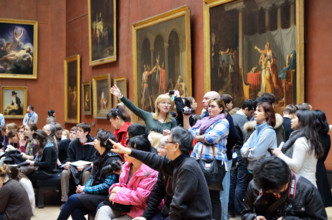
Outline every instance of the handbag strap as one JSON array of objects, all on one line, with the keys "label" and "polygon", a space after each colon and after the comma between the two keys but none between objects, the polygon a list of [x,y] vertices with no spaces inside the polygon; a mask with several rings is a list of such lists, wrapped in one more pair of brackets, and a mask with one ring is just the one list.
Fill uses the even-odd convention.
[{"label": "handbag strap", "polygon": [[[215,145],[212,145],[213,155],[214,159],[216,159],[215,152]],[[203,143],[200,154],[200,158],[198,159],[202,159],[202,154],[204,145]]]}]

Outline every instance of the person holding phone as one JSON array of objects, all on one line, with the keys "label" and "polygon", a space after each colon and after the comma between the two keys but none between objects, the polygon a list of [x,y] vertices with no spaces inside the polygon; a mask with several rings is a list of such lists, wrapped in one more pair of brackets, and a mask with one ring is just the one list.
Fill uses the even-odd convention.
[{"label": "person holding phone", "polygon": [[169,133],[171,129],[177,126],[176,120],[170,116],[170,111],[172,102],[171,97],[167,94],[162,94],[158,96],[155,102],[155,113],[148,112],[143,110],[138,107],[128,99],[123,96],[119,88],[115,85],[109,90],[113,95],[117,97],[135,114],[139,117],[145,121],[146,127],[149,131],[154,131],[165,135]]}]

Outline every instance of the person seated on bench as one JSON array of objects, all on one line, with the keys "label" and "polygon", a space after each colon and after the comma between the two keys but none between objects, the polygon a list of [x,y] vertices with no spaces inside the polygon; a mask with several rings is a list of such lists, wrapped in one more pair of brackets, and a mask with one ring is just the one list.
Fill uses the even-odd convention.
[{"label": "person seated on bench", "polygon": [[113,172],[121,170],[121,163],[122,159],[119,154],[110,151],[113,145],[109,140],[117,141],[115,135],[108,131],[102,130],[104,129],[99,129],[96,136],[94,143],[94,147],[97,151],[95,155],[96,157],[94,161],[92,170],[91,175],[87,183],[83,186],[79,185],[76,191],[77,194],[71,195],[66,203],[64,204],[58,217],[60,220],[64,219],[68,219],[71,214],[72,219],[84,219],[84,215],[88,213],[95,214],[98,204],[103,201],[107,199],[108,190],[113,184],[118,182],[119,175]]},{"label": "person seated on bench", "polygon": [[35,143],[38,144],[37,151],[37,155],[34,161],[28,160],[26,161],[35,168],[31,171],[33,172],[27,175],[34,186],[36,186],[37,180],[46,179],[50,178],[52,175],[56,170],[57,154],[55,146],[54,140],[47,135],[43,130],[38,129],[38,130],[33,133],[33,138]]},{"label": "person seated on bench", "polygon": [[29,201],[28,196],[22,185],[18,181],[14,180],[9,177],[10,171],[5,163],[4,165],[0,167],[0,206],[0,218],[5,220],[9,219],[14,220],[27,220],[31,218],[32,214],[32,210]]},{"label": "person seated on bench", "polygon": [[64,203],[68,200],[70,178],[74,178],[75,184],[76,186],[81,183],[83,186],[87,182],[90,176],[90,169],[91,169],[90,165],[84,165],[75,167],[70,165],[70,163],[81,160],[88,161],[92,162],[96,151],[92,145],[86,143],[94,141],[89,134],[91,129],[90,125],[84,122],[83,122],[76,125],[77,129],[76,135],[76,139],[70,142],[69,147],[67,151],[67,161],[61,174],[61,202]]},{"label": "person seated on bench", "polygon": [[[157,180],[158,172],[149,167],[140,161],[124,153],[125,164],[122,167],[119,182],[111,186],[109,190],[109,196],[108,200],[101,204],[96,215],[95,220],[102,220],[113,219],[118,217],[122,219],[131,219],[142,215],[147,206],[149,196]],[[151,145],[147,138],[147,135],[141,135],[130,138],[127,144],[127,148],[136,149],[147,152],[151,152]]]}]

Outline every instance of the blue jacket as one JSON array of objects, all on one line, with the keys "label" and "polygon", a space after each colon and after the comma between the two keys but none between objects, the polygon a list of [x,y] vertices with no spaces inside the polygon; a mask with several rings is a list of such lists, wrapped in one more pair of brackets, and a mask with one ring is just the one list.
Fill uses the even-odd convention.
[{"label": "blue jacket", "polygon": [[246,141],[241,149],[241,155],[245,158],[247,158],[249,162],[247,166],[248,170],[253,170],[256,162],[257,161],[262,158],[265,157],[272,156],[268,149],[272,150],[277,147],[277,142],[276,133],[273,128],[273,127],[269,125],[265,122],[265,123],[258,125],[256,125],[256,128],[247,141]]}]

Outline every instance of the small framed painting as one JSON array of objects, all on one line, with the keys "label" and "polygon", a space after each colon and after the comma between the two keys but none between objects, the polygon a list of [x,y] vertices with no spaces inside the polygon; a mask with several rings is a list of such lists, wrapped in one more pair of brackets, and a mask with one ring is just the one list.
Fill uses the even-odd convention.
[{"label": "small framed painting", "polygon": [[[119,78],[114,78],[114,84],[117,85],[117,86],[125,97],[127,97],[127,81],[125,77],[117,77]],[[116,106],[119,102],[119,101],[115,96],[114,101],[114,106]]]},{"label": "small framed painting", "polygon": [[112,108],[111,101],[110,87],[111,83],[110,74],[105,74],[107,75],[102,75],[93,77],[92,81],[93,97],[93,117],[99,119],[106,119],[106,118],[108,111]]},{"label": "small framed painting", "polygon": [[12,119],[23,118],[26,113],[27,105],[27,88],[25,87],[8,86],[4,86],[3,88],[2,86],[2,105],[1,112],[3,113],[4,117],[9,119],[10,118]]},{"label": "small framed painting", "polygon": [[92,113],[92,96],[91,81],[86,82],[82,83],[82,102],[83,112],[82,110],[83,115],[91,115]]}]

